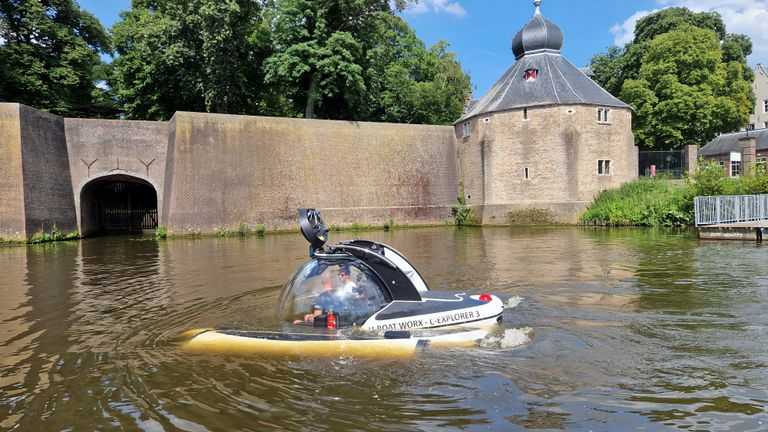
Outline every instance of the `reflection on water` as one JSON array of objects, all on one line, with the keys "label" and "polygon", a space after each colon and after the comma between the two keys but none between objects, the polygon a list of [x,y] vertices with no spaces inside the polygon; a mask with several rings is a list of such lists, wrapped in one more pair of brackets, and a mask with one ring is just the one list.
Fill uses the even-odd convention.
[{"label": "reflection on water", "polygon": [[[575,228],[510,229],[504,228],[462,229],[443,227],[365,233],[366,237],[394,245],[411,259],[433,289],[493,292],[510,301],[499,340],[473,349],[431,350],[412,360],[313,359],[193,354],[179,349],[176,337],[187,329],[220,325],[276,328],[275,309],[280,286],[306,258],[307,243],[297,234],[240,239],[197,239],[162,241],[119,237],[43,246],[0,247],[0,430],[377,430],[492,429],[656,430],[662,428],[693,430],[764,430],[768,421],[768,319],[764,312],[768,306],[768,249],[746,242],[700,242],[691,234],[639,230],[587,230]],[[503,343],[503,334],[513,338],[525,333],[533,340],[521,347]]]}]

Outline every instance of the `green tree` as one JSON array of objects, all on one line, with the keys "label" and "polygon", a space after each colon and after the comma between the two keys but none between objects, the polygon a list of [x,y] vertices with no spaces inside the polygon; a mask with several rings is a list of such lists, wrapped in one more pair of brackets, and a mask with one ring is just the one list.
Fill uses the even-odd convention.
[{"label": "green tree", "polygon": [[107,33],[95,17],[81,9],[74,0],[0,0],[0,100],[22,103],[61,115],[78,116],[88,113],[95,102],[106,103],[110,100],[96,85],[96,81],[102,77],[103,69],[98,68],[101,64],[98,54],[110,52],[110,43]]},{"label": "green tree", "polygon": [[263,60],[270,52],[271,42],[263,14],[262,3],[249,0],[134,0],[130,11],[121,13],[122,21],[115,24],[112,30],[116,52],[120,55],[114,60],[115,68],[113,86],[128,118],[154,119],[159,120],[167,119],[178,110],[241,114],[281,114],[285,111],[279,97],[263,86]]},{"label": "green tree", "polygon": [[683,26],[693,26],[699,28],[711,30],[716,33],[718,40],[722,42],[723,54],[723,62],[728,63],[734,61],[741,63],[743,79],[751,82],[753,78],[753,73],[746,63],[746,57],[751,54],[752,44],[748,36],[739,34],[728,34],[721,16],[716,12],[705,12],[695,13],[686,8],[676,7],[663,9],[640,19],[636,23],[633,41],[622,47],[610,47],[607,52],[593,56],[590,65],[595,74],[595,80],[613,95],[619,97],[625,80],[638,79],[643,60],[650,47],[650,42],[658,36],[677,29]]},{"label": "green tree", "polygon": [[470,90],[469,77],[463,71],[445,42],[426,48],[404,21],[393,13],[406,5],[405,0],[393,4],[385,0],[370,1],[352,0],[337,1],[277,0],[274,5],[273,34],[276,52],[267,60],[267,79],[270,84],[279,85],[294,105],[294,113],[309,118],[323,118],[414,123],[449,124],[461,115],[464,101]]},{"label": "green tree", "polygon": [[366,54],[375,44],[376,37],[392,12],[389,2],[385,0],[366,1],[356,0],[276,0],[272,30],[276,50],[266,62],[268,72],[266,78],[268,82],[282,87],[293,103],[296,112],[301,112],[306,119],[315,117],[359,119],[367,117],[369,109],[366,103],[366,70],[370,68],[370,60]]},{"label": "green tree", "polygon": [[713,138],[718,132],[736,130],[747,121],[753,102],[750,84],[743,77],[742,64],[736,61],[724,64],[722,60],[722,50],[715,31],[684,25],[675,30],[659,35],[652,40],[642,62],[639,78],[625,81],[622,88],[621,98],[636,109],[633,128],[639,145],[646,148],[674,148],[691,143],[704,144]]},{"label": "green tree", "polygon": [[378,107],[379,115],[372,119],[400,123],[451,124],[461,116],[465,101],[471,90],[470,78],[461,68],[453,52],[449,51],[447,42],[441,41],[428,48],[402,20],[398,18],[392,30],[394,34],[381,48],[375,51],[380,65],[374,69],[383,71],[371,74],[372,77],[382,77],[383,81],[372,84],[374,100]]},{"label": "green tree", "polygon": [[625,49],[617,46],[608,47],[608,52],[594,55],[591,59],[590,66],[595,76],[596,81],[600,83],[606,90],[615,95],[619,95],[624,79],[622,73],[622,60],[625,53]]}]

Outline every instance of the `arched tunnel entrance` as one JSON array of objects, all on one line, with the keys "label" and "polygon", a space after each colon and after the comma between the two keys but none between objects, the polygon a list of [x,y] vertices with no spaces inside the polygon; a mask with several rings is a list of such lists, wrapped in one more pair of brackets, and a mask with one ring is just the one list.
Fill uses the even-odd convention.
[{"label": "arched tunnel entrance", "polygon": [[158,203],[156,190],[151,184],[144,180],[126,175],[116,175],[96,179],[84,186],[81,193],[81,235],[106,234],[139,233],[145,230],[155,230],[158,225]]}]

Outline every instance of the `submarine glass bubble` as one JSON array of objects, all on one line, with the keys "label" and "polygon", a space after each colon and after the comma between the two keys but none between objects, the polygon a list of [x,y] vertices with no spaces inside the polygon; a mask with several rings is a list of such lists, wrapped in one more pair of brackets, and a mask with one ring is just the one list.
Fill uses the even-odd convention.
[{"label": "submarine glass bubble", "polygon": [[309,323],[304,317],[317,311],[319,316],[324,317],[332,310],[340,327],[356,325],[361,325],[373,315],[389,303],[383,283],[361,260],[348,257],[322,258],[315,257],[301,266],[291,279],[286,282],[281,293],[277,314],[282,321]]}]

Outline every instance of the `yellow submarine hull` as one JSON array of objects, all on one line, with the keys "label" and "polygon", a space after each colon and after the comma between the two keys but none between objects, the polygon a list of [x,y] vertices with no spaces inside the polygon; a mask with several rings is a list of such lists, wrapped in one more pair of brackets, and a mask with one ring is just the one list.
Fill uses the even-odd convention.
[{"label": "yellow submarine hull", "polygon": [[228,332],[211,329],[197,329],[185,333],[182,347],[189,351],[234,354],[249,354],[291,356],[349,356],[378,358],[411,357],[427,347],[442,348],[474,346],[489,333],[489,329],[473,329],[435,335],[417,334],[407,338],[343,338],[331,334],[327,335],[249,331]]}]

